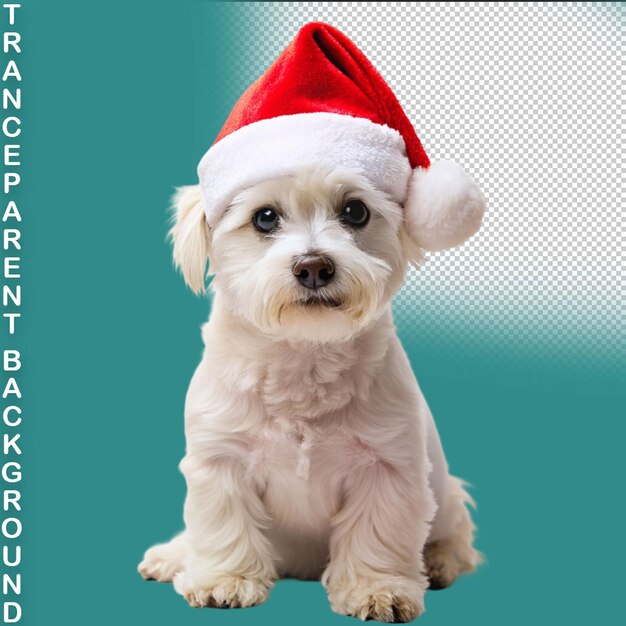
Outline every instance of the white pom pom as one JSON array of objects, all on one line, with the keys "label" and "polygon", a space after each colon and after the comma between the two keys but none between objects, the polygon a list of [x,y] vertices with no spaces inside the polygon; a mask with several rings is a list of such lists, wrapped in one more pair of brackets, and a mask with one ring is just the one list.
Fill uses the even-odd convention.
[{"label": "white pom pom", "polygon": [[413,171],[405,204],[405,218],[408,233],[422,249],[434,251],[453,247],[462,243],[478,231],[481,224],[485,205],[485,200],[480,190],[471,178],[459,165],[449,161],[441,161],[433,164],[427,169],[418,168]]}]

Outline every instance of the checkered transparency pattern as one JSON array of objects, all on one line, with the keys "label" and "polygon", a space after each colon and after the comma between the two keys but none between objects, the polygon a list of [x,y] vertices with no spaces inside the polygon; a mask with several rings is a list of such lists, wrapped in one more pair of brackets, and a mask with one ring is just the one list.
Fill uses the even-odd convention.
[{"label": "checkered transparency pattern", "polygon": [[[479,234],[459,249],[429,255],[422,269],[411,272],[394,305],[398,325],[423,334],[466,336],[472,332],[553,343],[562,351],[580,354],[584,344],[594,351],[624,348],[624,287],[625,113],[626,55],[624,17],[616,4],[402,3],[304,3],[245,3],[233,19],[247,20],[247,29],[228,52],[233,66],[257,76],[271,63],[303,23],[313,20],[327,21],[347,33],[368,56],[397,94],[432,160],[450,158],[462,164],[480,184],[489,203],[483,227]],[[561,341],[574,335],[578,341]]]}]

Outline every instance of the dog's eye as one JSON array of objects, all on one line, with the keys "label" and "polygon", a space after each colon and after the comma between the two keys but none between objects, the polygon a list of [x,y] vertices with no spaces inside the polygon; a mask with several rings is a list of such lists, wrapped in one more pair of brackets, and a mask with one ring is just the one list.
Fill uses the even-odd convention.
[{"label": "dog's eye", "polygon": [[369,219],[370,215],[368,208],[361,200],[349,200],[344,206],[340,215],[341,220],[347,224],[354,227],[362,227],[366,225]]},{"label": "dog's eye", "polygon": [[260,209],[255,213],[252,221],[257,230],[264,233],[268,233],[274,230],[278,225],[279,218],[276,212],[271,208],[265,207]]}]

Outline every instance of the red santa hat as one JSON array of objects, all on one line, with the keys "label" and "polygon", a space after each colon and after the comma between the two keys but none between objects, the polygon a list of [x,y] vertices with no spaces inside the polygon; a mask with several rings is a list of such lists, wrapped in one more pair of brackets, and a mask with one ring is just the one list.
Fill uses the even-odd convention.
[{"label": "red santa hat", "polygon": [[445,161],[431,164],[411,123],[388,85],[356,45],[338,30],[324,23],[309,23],[302,27],[295,38],[263,76],[250,86],[236,104],[213,145],[203,157],[197,169],[208,223],[214,226],[239,191],[269,178],[289,174],[305,164],[350,168],[367,177],[372,183],[404,206],[406,226],[410,235],[421,248],[439,250],[460,244],[479,229],[484,209],[484,200],[480,190],[459,165]]}]

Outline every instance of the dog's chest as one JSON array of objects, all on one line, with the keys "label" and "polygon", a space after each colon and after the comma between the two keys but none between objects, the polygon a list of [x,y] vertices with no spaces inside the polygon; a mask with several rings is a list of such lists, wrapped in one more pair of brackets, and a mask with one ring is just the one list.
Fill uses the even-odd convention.
[{"label": "dog's chest", "polygon": [[291,424],[296,420],[307,420],[319,418],[344,409],[355,398],[365,399],[369,391],[372,379],[376,373],[380,354],[372,358],[371,350],[361,342],[310,350],[282,350],[266,361],[262,377],[258,386],[262,401],[269,416],[285,424]]},{"label": "dog's chest", "polygon": [[324,467],[329,458],[340,457],[342,452],[350,446],[351,435],[345,433],[338,427],[322,430],[302,420],[294,420],[291,424],[275,423],[269,426],[253,439],[250,446],[253,451],[249,459],[248,470],[266,478],[276,478],[277,475],[294,477],[301,488],[315,479],[319,470]]},{"label": "dog's chest", "polygon": [[299,422],[288,428],[277,426],[268,429],[255,439],[252,445],[253,450],[248,467],[248,476],[256,482],[273,519],[283,526],[311,528],[317,533],[326,526],[339,505],[340,495],[339,466],[345,463],[348,451],[355,446],[351,443],[354,438],[338,429],[321,432],[311,428],[306,424]]}]

